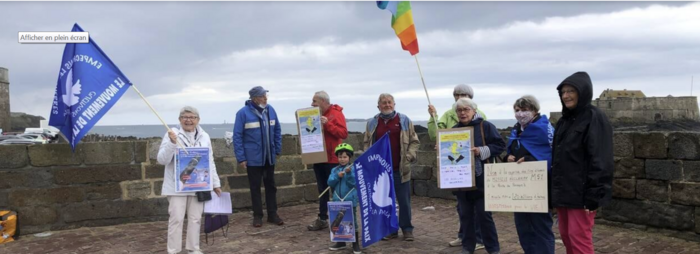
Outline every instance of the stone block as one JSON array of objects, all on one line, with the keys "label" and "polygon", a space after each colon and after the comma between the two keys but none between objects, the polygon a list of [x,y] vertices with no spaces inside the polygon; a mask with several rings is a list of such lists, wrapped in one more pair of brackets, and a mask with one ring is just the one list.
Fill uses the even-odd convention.
[{"label": "stone block", "polygon": [[670,195],[672,203],[682,204],[685,205],[700,206],[700,184],[696,183],[670,183],[670,189],[671,191]]},{"label": "stone block", "polygon": [[49,206],[33,206],[29,207],[18,207],[17,211],[20,217],[20,223],[21,227],[28,226],[36,226],[43,225],[52,224],[57,222],[59,218],[59,214],[57,210],[53,207]]},{"label": "stone block", "polygon": [[[343,141],[346,143],[350,144],[354,149],[356,151],[364,150],[364,145],[363,141],[364,139],[364,135],[362,134],[349,134],[347,138]],[[354,157],[357,158],[357,155]]]},{"label": "stone block", "polygon": [[645,178],[645,163],[643,159],[639,159],[619,157],[615,157],[614,160],[615,165],[614,172],[614,178]]},{"label": "stone block", "polygon": [[158,153],[162,140],[163,139],[159,139],[157,140],[149,141],[148,144],[148,151],[149,159],[152,160],[157,160]]},{"label": "stone block", "polygon": [[0,191],[0,206],[5,207],[9,204],[9,202],[8,191]]},{"label": "stone block", "polygon": [[54,170],[54,177],[57,184],[61,185],[106,182],[118,182],[132,180],[141,180],[141,166],[134,164],[132,165],[104,165],[84,167],[77,167],[59,168]]},{"label": "stone block", "polygon": [[650,200],[660,202],[667,202],[669,198],[668,187],[668,183],[665,181],[664,181],[637,179],[636,194],[636,198],[642,200]]},{"label": "stone block", "polygon": [[93,185],[85,187],[86,199],[89,200],[116,200],[122,198],[122,190],[120,184],[116,183],[110,183],[108,184],[101,184]]},{"label": "stone block", "polygon": [[163,182],[164,181],[154,181],[153,184],[153,189],[154,195],[159,196],[160,196],[162,192]]},{"label": "stone block", "polygon": [[437,167],[437,162],[436,164],[437,159],[437,155],[435,151],[417,151],[416,155],[417,157],[417,165],[422,165],[426,166]]},{"label": "stone block", "polygon": [[666,180],[679,180],[683,179],[682,168],[682,161],[664,160],[646,160],[645,167],[645,174],[647,179]]},{"label": "stone block", "polygon": [[66,223],[71,223],[81,221],[111,219],[119,218],[142,217],[164,215],[168,215],[168,202],[166,198],[155,198],[151,199],[146,199],[111,201],[94,201],[70,204],[65,206],[62,210],[63,218]]},{"label": "stone block", "polygon": [[[62,144],[49,144],[29,146],[27,147],[28,151],[30,165],[39,167],[52,166],[56,166],[79,165],[83,163],[83,156],[79,153],[73,153],[73,152],[69,144],[64,143]],[[78,146],[78,152],[82,144]]]},{"label": "stone block", "polygon": [[79,152],[84,154],[84,164],[127,164],[132,162],[134,158],[134,146],[132,142],[119,142],[113,141],[111,142],[106,142],[80,143],[83,145],[78,148]]},{"label": "stone block", "polygon": [[411,169],[412,179],[423,180],[427,180],[431,179],[432,175],[432,167],[430,166],[414,165],[410,165]]},{"label": "stone block", "polygon": [[668,143],[669,149],[668,154],[669,158],[689,160],[700,160],[700,133],[684,132],[675,132],[669,134],[668,139]]},{"label": "stone block", "polygon": [[621,222],[629,222],[637,224],[647,225],[662,228],[668,228],[678,230],[690,230],[695,228],[694,217],[694,207],[688,206],[667,204],[648,201],[614,199],[604,209],[603,217],[607,220]]},{"label": "stone block", "polygon": [[228,184],[230,189],[249,189],[250,187],[249,181],[247,175],[239,175],[237,176],[233,176],[227,177]]},{"label": "stone block", "polygon": [[414,195],[423,197],[427,197],[428,193],[428,189],[429,189],[427,181],[423,180],[413,180],[413,191]]},{"label": "stone block", "polygon": [[[280,156],[278,157],[276,162],[275,169],[277,171],[284,171],[301,170],[306,168],[304,164],[302,164],[301,160],[301,156],[283,155],[285,156]],[[307,165],[310,169],[313,165]]]},{"label": "stone block", "polygon": [[134,182],[130,183],[126,183],[125,185],[125,189],[127,193],[127,197],[130,199],[143,199],[148,197],[151,193],[151,188],[152,190],[151,183],[149,182]]},{"label": "stone block", "polygon": [[[292,185],[293,181],[293,172],[276,172],[274,178],[275,176],[275,183],[277,187],[283,186]],[[262,186],[264,187],[264,183]]]},{"label": "stone block", "polygon": [[437,181],[428,180],[430,181],[426,181],[428,185],[428,191],[427,196],[429,197],[447,199],[453,200],[457,199],[455,197],[451,192],[455,190],[449,189],[440,189],[438,186]]},{"label": "stone block", "polygon": [[80,202],[85,200],[85,194],[81,187],[58,187],[60,188],[40,189],[24,189],[14,190],[9,193],[9,204],[14,207],[22,207],[40,205],[63,204],[63,203]]},{"label": "stone block", "polygon": [[211,140],[212,144],[212,148],[214,155],[215,158],[232,157],[234,157],[234,153],[233,144],[228,145],[225,139],[221,138],[216,138],[218,139],[213,139]]},{"label": "stone block", "polygon": [[[248,208],[252,207],[251,196],[250,192],[248,191],[244,191],[246,192],[231,192],[232,206],[237,209],[244,208]],[[263,204],[265,200],[264,196],[265,197],[264,191],[262,191],[261,193],[262,199]]]},{"label": "stone block", "polygon": [[666,136],[662,133],[634,133],[633,136],[634,149],[635,157],[639,158],[656,159],[662,159],[667,158],[667,149],[668,145]]},{"label": "stone block", "polygon": [[21,188],[41,188],[50,187],[53,182],[53,175],[49,171],[49,169],[41,168],[29,168],[27,169],[22,169],[7,171],[0,171],[0,189]]},{"label": "stone block", "polygon": [[700,161],[684,161],[683,164],[683,172],[685,181],[694,182],[700,182]]},{"label": "stone block", "polygon": [[165,166],[160,164],[148,164],[143,166],[145,170],[145,179],[160,179],[164,178],[164,171]]},{"label": "stone block", "polygon": [[317,183],[316,178],[315,172],[312,170],[301,170],[297,171],[294,171],[294,184],[296,185],[300,185],[313,183]]},{"label": "stone block", "polygon": [[629,158],[634,157],[634,148],[633,137],[632,133],[624,132],[615,132],[613,135],[613,152],[614,156],[619,157],[624,157]]},{"label": "stone block", "polygon": [[697,218],[700,218],[700,209],[695,209],[695,233],[700,233],[700,219]]},{"label": "stone block", "polygon": [[135,163],[140,163],[149,161],[149,151],[148,142],[146,141],[135,141],[133,142],[134,146],[134,159]]},{"label": "stone block", "polygon": [[235,162],[227,161],[225,161],[221,158],[216,158],[215,161],[216,169],[217,173],[219,176],[228,175],[234,174],[236,166],[235,167]]},{"label": "stone block", "polygon": [[278,205],[293,204],[301,203],[306,201],[305,198],[305,186],[290,186],[288,187],[278,188],[277,193],[277,197]]},{"label": "stone block", "polygon": [[282,148],[281,155],[296,155],[300,154],[299,151],[299,147],[300,145],[298,139],[296,135],[283,135],[282,138]]},{"label": "stone block", "polygon": [[318,188],[316,184],[309,184],[304,186],[304,198],[306,201],[310,201],[313,202],[318,200],[319,199],[318,196],[319,195]]},{"label": "stone block", "polygon": [[27,146],[23,145],[2,145],[0,148],[0,168],[21,168],[27,166],[28,162],[28,155]]},{"label": "stone block", "polygon": [[612,195],[613,197],[622,198],[634,199],[635,197],[635,179],[614,179],[613,182],[612,191]]},{"label": "stone block", "polygon": [[426,133],[419,133],[418,136],[420,143],[419,149],[420,151],[424,151],[435,152],[435,149],[436,141],[430,139],[429,135],[426,131]]}]

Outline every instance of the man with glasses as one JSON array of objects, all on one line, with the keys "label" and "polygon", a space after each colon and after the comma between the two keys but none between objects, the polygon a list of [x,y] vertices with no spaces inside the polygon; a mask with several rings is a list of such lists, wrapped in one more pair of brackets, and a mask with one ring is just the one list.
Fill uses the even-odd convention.
[{"label": "man with glasses", "polygon": [[263,216],[261,194],[261,179],[264,184],[266,205],[268,214],[267,221],[277,225],[284,225],[283,221],[277,214],[276,186],[274,178],[274,167],[277,155],[281,154],[281,128],[274,108],[267,104],[266,90],[260,86],[256,86],[249,91],[250,99],[245,102],[245,106],[237,112],[233,132],[234,153],[240,168],[246,169],[248,178],[253,209],[253,227],[261,227]]},{"label": "man with glasses", "polygon": [[[444,112],[437,124],[438,129],[449,129],[458,124],[459,120],[454,108],[454,103],[453,107]],[[454,88],[453,95],[455,102],[461,98],[466,98],[473,99],[474,92],[470,86],[465,84],[459,84]],[[431,141],[436,141],[436,131],[435,118],[437,111],[433,105],[430,105],[428,110],[431,117],[428,123],[428,130]],[[460,226],[457,239],[449,242],[449,246],[454,247],[461,246],[462,244],[463,233]],[[477,241],[476,250],[484,248],[481,236],[481,232],[478,224],[476,224],[476,239]],[[486,116],[482,111],[477,109],[476,114],[484,120],[488,120]],[[457,207],[458,213],[460,213],[458,205]]]}]

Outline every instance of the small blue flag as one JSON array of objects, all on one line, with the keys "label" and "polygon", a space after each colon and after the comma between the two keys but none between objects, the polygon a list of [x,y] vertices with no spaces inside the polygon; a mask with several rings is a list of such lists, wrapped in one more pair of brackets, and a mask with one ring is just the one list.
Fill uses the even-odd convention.
[{"label": "small blue flag", "polygon": [[[67,43],[64,51],[55,94],[50,115],[49,124],[59,129],[68,140],[74,151],[77,144],[101,118],[120,98],[132,83],[127,78],[97,45],[91,37],[88,43]],[[73,28],[72,32],[83,32],[82,28],[76,23]]]},{"label": "small blue flag", "polygon": [[355,161],[357,194],[360,202],[360,219],[362,227],[362,246],[366,247],[380,240],[385,236],[398,231],[398,218],[396,212],[396,208],[391,149],[389,137],[386,133]]}]

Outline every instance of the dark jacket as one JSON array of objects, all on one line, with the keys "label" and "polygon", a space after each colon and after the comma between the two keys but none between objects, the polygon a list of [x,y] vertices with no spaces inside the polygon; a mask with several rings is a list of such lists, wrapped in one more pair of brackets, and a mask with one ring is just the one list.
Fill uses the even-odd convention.
[{"label": "dark jacket", "polygon": [[587,73],[583,72],[577,72],[565,79],[557,88],[560,94],[563,85],[572,85],[578,92],[578,102],[576,108],[571,110],[566,107],[562,100],[562,117],[557,123],[553,142],[552,181],[552,191],[551,202],[554,207],[562,207],[594,210],[607,204],[611,197],[611,189],[614,164],[613,159],[612,128],[605,114],[597,108],[591,105],[592,93],[592,83]]},{"label": "dark jacket", "polygon": [[238,163],[246,161],[248,166],[265,166],[266,163],[270,165],[275,165],[276,161],[276,156],[281,153],[281,128],[274,108],[269,104],[260,112],[251,100],[247,100],[244,105],[236,114],[233,132],[233,143],[234,153]]},{"label": "dark jacket", "polygon": [[[481,156],[489,155],[486,157],[476,157],[475,161],[476,185],[479,193],[483,196],[484,186],[484,173],[483,175],[484,168],[483,164],[488,161],[493,162],[497,156],[499,156],[505,149],[506,144],[505,143],[497,128],[491,123],[484,120],[477,114],[474,120],[465,125],[460,122],[452,128],[466,127],[470,126],[474,128],[473,139],[474,147],[482,147],[480,152]],[[482,126],[483,128],[484,137],[482,140]],[[483,143],[485,139],[486,144]]]}]

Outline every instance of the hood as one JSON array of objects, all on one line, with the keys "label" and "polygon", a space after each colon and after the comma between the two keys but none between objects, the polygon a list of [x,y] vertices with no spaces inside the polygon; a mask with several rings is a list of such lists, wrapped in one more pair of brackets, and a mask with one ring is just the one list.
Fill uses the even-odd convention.
[{"label": "hood", "polygon": [[593,92],[592,89],[592,82],[589,75],[585,72],[576,72],[568,77],[557,86],[557,89],[560,95],[563,85],[571,85],[577,90],[578,94],[578,100],[576,108],[572,110],[568,109],[564,104],[560,97],[560,102],[562,105],[562,116],[571,115],[575,115],[583,109],[591,104]]},{"label": "hood", "polygon": [[324,113],[324,115],[331,113],[333,111],[334,111],[342,112],[343,109],[344,108],[336,104],[331,104],[327,111],[327,112]]}]

